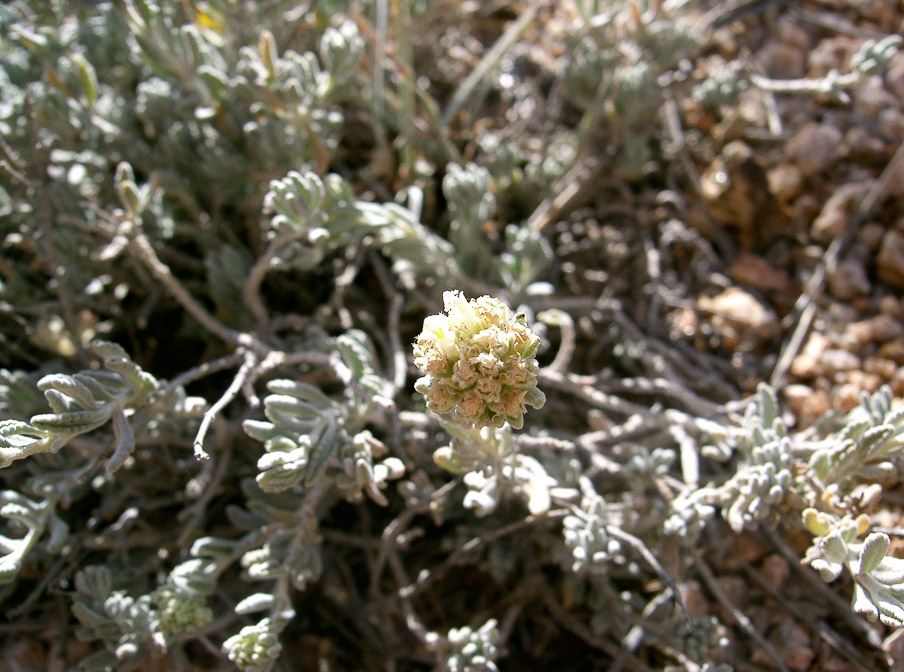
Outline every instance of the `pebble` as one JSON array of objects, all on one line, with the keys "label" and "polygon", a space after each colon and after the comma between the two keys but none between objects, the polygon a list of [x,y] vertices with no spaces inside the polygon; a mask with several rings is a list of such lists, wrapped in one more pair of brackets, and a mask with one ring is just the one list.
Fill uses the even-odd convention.
[{"label": "pebble", "polygon": [[787,143],[786,150],[788,157],[796,163],[805,178],[822,172],[831,168],[842,155],[842,146],[843,136],[842,132],[832,125],[813,122],[808,122],[801,127]]},{"label": "pebble", "polygon": [[776,554],[771,554],[764,559],[760,570],[763,576],[771,585],[780,590],[790,574],[790,568],[788,563],[783,556]]},{"label": "pebble", "polygon": [[[863,370],[854,369],[843,374],[843,382],[856,388],[858,395],[858,400],[860,391],[872,393],[879,389],[884,381],[882,377],[876,373]],[[864,362],[864,370],[867,365]]]},{"label": "pebble", "polygon": [[904,302],[898,300],[895,296],[885,295],[880,298],[878,304],[880,312],[891,315],[899,319],[904,320]]},{"label": "pebble", "polygon": [[871,288],[867,273],[862,262],[858,260],[844,260],[836,265],[828,274],[827,281],[829,291],[832,296],[840,300],[850,300],[857,296],[863,296],[868,294]]},{"label": "pebble", "polygon": [[801,193],[803,182],[803,178],[800,170],[794,164],[784,163],[776,166],[767,172],[767,180],[770,192],[780,201],[785,202],[789,202]]},{"label": "pebble", "polygon": [[889,672],[904,672],[904,629],[897,629],[892,631],[882,644],[882,648],[894,661],[892,667],[889,668]]},{"label": "pebble", "polygon": [[892,360],[875,356],[866,357],[863,364],[865,373],[875,375],[878,382],[873,389],[877,389],[882,382],[889,381],[893,378],[898,367],[896,363]]},{"label": "pebble", "polygon": [[[904,196],[904,170],[891,171],[887,184],[885,192],[887,196],[896,197],[900,197]],[[896,147],[892,147],[892,149],[896,149]]]},{"label": "pebble", "polygon": [[733,263],[731,267],[731,275],[738,283],[750,286],[760,290],[786,293],[792,290],[793,284],[788,274],[775,268],[760,256],[754,254],[742,253]]},{"label": "pebble", "polygon": [[845,383],[836,387],[833,392],[832,403],[832,408],[836,411],[842,413],[846,413],[852,410],[858,406],[860,402],[860,389],[855,385],[849,383]]},{"label": "pebble", "polygon": [[[790,409],[797,421],[797,428],[802,429],[810,426],[826,414],[831,409],[831,401],[828,394],[824,390],[814,389],[807,385],[797,383],[787,385],[783,391],[783,395]],[[901,383],[904,384],[904,378]]]},{"label": "pebble", "polygon": [[861,359],[856,355],[846,350],[838,348],[830,348],[823,351],[819,358],[819,366],[823,375],[830,376],[834,374],[859,368],[861,365]]},{"label": "pebble", "polygon": [[818,663],[820,672],[855,672],[848,662],[837,654],[830,652],[823,651]]},{"label": "pebble", "polygon": [[847,130],[845,135],[844,144],[848,149],[848,158],[871,162],[882,162],[886,160],[885,151],[886,144],[879,138],[872,134],[865,128],[861,126],[855,126]]},{"label": "pebble", "polygon": [[885,86],[898,98],[899,104],[904,104],[904,51],[898,51],[890,60],[887,66],[885,74]]},{"label": "pebble", "polygon": [[852,37],[842,35],[823,39],[810,51],[808,61],[808,75],[815,78],[824,76],[834,69],[840,72],[846,71],[852,54],[856,52],[860,42]]},{"label": "pebble", "polygon": [[738,287],[730,287],[712,298],[704,296],[699,299],[700,308],[713,313],[711,321],[714,330],[722,337],[724,347],[751,350],[775,336],[779,329],[777,316],[773,310],[749,293]]},{"label": "pebble", "polygon": [[878,114],[878,127],[879,131],[886,140],[893,143],[900,142],[904,137],[904,114],[899,109],[891,108],[882,109]]},{"label": "pebble", "polygon": [[801,351],[794,359],[790,367],[791,374],[801,379],[812,379],[817,377],[823,373],[820,363],[823,352],[827,350],[831,345],[827,337],[817,332],[812,332],[809,336],[804,346]]},{"label": "pebble", "polygon": [[[725,571],[729,572],[742,569],[745,563],[748,565],[756,564],[765,556],[768,550],[764,543],[748,532],[741,532],[734,537],[732,547],[732,552],[724,557],[722,567]],[[737,599],[733,603],[738,604]]]},{"label": "pebble", "polygon": [[812,38],[808,31],[799,22],[792,18],[787,16],[783,16],[776,19],[774,34],[781,43],[791,45],[803,50],[810,50],[812,43]]},{"label": "pebble", "polygon": [[888,314],[879,314],[874,317],[861,321],[850,323],[845,329],[842,336],[841,343],[848,349],[858,351],[871,342],[887,342],[904,335],[904,327],[898,319]]},{"label": "pebble", "polygon": [[[749,595],[750,591],[746,581],[738,576],[727,575],[717,577],[717,581],[727,600],[731,605],[737,605],[743,604],[745,597]],[[737,623],[732,613],[722,609],[721,605],[715,605],[715,608],[720,611],[720,620],[727,625],[731,626]]]},{"label": "pebble", "polygon": [[897,369],[890,382],[893,394],[898,397],[904,396],[904,366]]},{"label": "pebble", "polygon": [[896,23],[899,19],[894,3],[886,0],[858,0],[851,6],[863,17],[877,24],[877,29],[885,33],[895,32],[897,27]]},{"label": "pebble", "polygon": [[886,232],[883,238],[881,247],[876,257],[877,274],[880,280],[893,288],[898,289],[904,288],[904,234],[897,231],[892,230]]},{"label": "pebble", "polygon": [[865,247],[868,251],[873,252],[878,249],[886,230],[884,226],[875,222],[868,222],[861,227],[856,236],[856,240]]},{"label": "pebble", "polygon": [[775,79],[796,79],[804,77],[807,67],[807,59],[805,49],[793,44],[770,41],[759,51],[758,58],[764,71],[768,77]]},{"label": "pebble", "polygon": [[752,158],[753,151],[742,141],[732,141],[726,145],[721,153],[701,175],[700,190],[714,219],[737,228],[744,247],[749,247],[764,227],[765,213],[770,196],[764,170]]},{"label": "pebble", "polygon": [[860,320],[860,313],[858,309],[853,306],[843,302],[833,302],[828,307],[826,311],[825,316],[829,323],[833,325],[833,330],[837,331],[843,328],[849,323]]},{"label": "pebble", "polygon": [[897,107],[899,104],[894,94],[885,89],[880,78],[866,78],[852,92],[854,112],[866,120],[871,120],[875,118],[884,110]]},{"label": "pebble", "polygon": [[872,185],[872,181],[862,181],[843,184],[835,190],[825,203],[820,213],[812,223],[810,232],[813,239],[818,242],[827,243],[833,239],[844,234],[847,229],[854,212],[865,194]]},{"label": "pebble", "polygon": [[[785,617],[772,631],[769,640],[787,668],[791,670],[802,671],[810,670],[816,654],[811,647],[812,639],[808,631],[790,617]],[[761,649],[757,649],[752,656],[753,662],[763,665],[774,665],[771,656]]]},{"label": "pebble", "polygon": [[690,580],[680,584],[679,589],[691,615],[695,618],[703,618],[709,614],[709,603],[698,581]]},{"label": "pebble", "polygon": [[897,365],[904,365],[904,339],[898,338],[885,343],[880,347],[877,353],[879,357],[893,361]]}]

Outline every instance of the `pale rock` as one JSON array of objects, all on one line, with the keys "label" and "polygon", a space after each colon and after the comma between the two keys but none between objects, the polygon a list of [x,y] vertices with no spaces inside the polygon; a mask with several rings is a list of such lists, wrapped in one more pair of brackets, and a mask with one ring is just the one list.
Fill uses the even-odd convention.
[{"label": "pale rock", "polygon": [[788,163],[784,163],[776,166],[767,172],[767,179],[770,192],[780,201],[785,202],[789,202],[800,194],[803,186],[803,178],[800,170],[796,165]]},{"label": "pale rock", "polygon": [[[738,97],[737,104],[737,111],[739,119],[745,122],[749,126],[764,127],[767,123],[767,118],[766,109],[763,104],[761,95],[756,95],[756,90],[752,88],[741,91]],[[743,129],[740,130],[739,137],[744,137]]]},{"label": "pale rock", "polygon": [[860,390],[855,384],[846,383],[836,387],[833,393],[832,402],[832,409],[840,413],[848,413],[860,404]]},{"label": "pale rock", "polygon": [[827,170],[832,167],[843,154],[842,147],[843,133],[833,125],[810,122],[805,124],[791,137],[786,146],[787,155],[797,164],[802,174],[805,178]]},{"label": "pale rock", "polygon": [[817,332],[812,332],[809,336],[801,351],[794,359],[790,367],[791,374],[800,379],[812,379],[822,375],[823,371],[820,364],[821,356],[831,345],[828,339],[823,335]]},{"label": "pale rock", "polygon": [[719,222],[738,230],[739,243],[742,249],[749,249],[759,241],[772,240],[782,225],[778,204],[769,191],[765,169],[756,161],[752,149],[745,143],[737,140],[727,143],[721,152],[702,173],[700,179],[700,191],[712,217]]},{"label": "pale rock", "polygon": [[897,363],[893,360],[877,356],[866,357],[863,364],[865,373],[877,375],[879,382],[888,381],[893,378],[898,367]]},{"label": "pale rock", "polygon": [[848,349],[858,351],[870,342],[883,343],[894,340],[904,333],[904,327],[898,319],[888,314],[879,314],[874,317],[847,325],[842,335],[841,344]]},{"label": "pale rock", "polygon": [[831,408],[831,401],[828,394],[824,390],[812,388],[802,384],[790,384],[784,388],[783,395],[790,409],[797,421],[797,428],[802,429],[808,427],[825,415]]},{"label": "pale rock", "polygon": [[864,196],[872,185],[872,181],[862,181],[844,184],[836,189],[827,200],[820,213],[812,223],[810,232],[813,239],[819,242],[826,243],[845,233],[856,209]]},{"label": "pale rock", "polygon": [[671,313],[669,316],[670,329],[675,338],[692,338],[698,335],[700,327],[700,323],[696,311],[690,308],[679,308]]},{"label": "pale rock", "polygon": [[779,329],[777,316],[773,310],[749,293],[738,287],[730,287],[714,297],[701,297],[698,302],[701,308],[713,314],[711,320],[713,328],[723,339],[726,346],[749,350],[754,348],[775,336]]},{"label": "pale rock", "polygon": [[[851,385],[858,390],[858,397],[860,392],[874,393],[884,382],[881,376],[876,373],[858,369],[854,369],[840,375],[844,383]],[[866,368],[866,363],[864,363],[864,369]]]},{"label": "pale rock", "polygon": [[829,376],[842,372],[859,368],[861,365],[861,361],[859,357],[853,353],[839,348],[830,348],[823,351],[819,358],[819,365],[824,375]]}]

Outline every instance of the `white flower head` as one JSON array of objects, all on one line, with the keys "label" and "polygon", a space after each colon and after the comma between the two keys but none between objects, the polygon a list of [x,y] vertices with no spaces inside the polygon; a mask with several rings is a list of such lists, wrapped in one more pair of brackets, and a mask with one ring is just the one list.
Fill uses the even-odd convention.
[{"label": "white flower head", "polygon": [[540,338],[529,329],[523,316],[515,314],[497,298],[484,296],[468,301],[460,291],[448,291],[443,294],[445,314],[429,316],[424,320],[423,329],[414,345],[415,363],[425,376],[417,381],[416,389],[426,396],[429,409],[441,414],[454,414],[463,421],[480,427],[493,426],[500,427],[507,422],[513,427],[521,428],[526,407],[542,408],[546,397],[536,388],[538,367],[535,357]]}]

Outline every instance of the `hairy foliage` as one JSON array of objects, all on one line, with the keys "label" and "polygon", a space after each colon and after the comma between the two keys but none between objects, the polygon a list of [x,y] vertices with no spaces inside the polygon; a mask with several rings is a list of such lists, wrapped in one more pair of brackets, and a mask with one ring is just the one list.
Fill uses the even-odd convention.
[{"label": "hairy foliage", "polygon": [[[679,278],[682,262],[653,254],[651,226],[585,228],[593,257],[575,231],[554,241],[550,225],[589,153],[607,156],[605,182],[632,185],[673,156],[658,115],[677,96],[715,110],[758,81],[739,60],[717,80],[686,82],[682,68],[708,46],[708,35],[679,3],[576,2],[548,91],[535,90],[526,40],[548,34],[536,7],[521,10],[486,47],[476,37],[475,3],[209,0],[171,3],[135,0],[83,3],[48,0],[0,5],[0,598],[12,621],[73,630],[92,652],[77,662],[86,670],[130,670],[157,659],[174,666],[266,672],[293,656],[315,668],[494,670],[507,655],[558,665],[556,642],[581,641],[574,668],[602,652],[627,669],[722,670],[709,657],[727,642],[726,628],[710,615],[691,614],[683,596],[689,581],[707,573],[703,550],[724,530],[807,529],[815,539],[803,560],[828,581],[848,572],[854,582],[853,611],[892,627],[904,626],[904,570],[865,513],[900,468],[904,414],[885,387],[816,439],[792,433],[771,387],[743,400],[740,381],[708,374],[709,358],[689,350],[676,357],[640,325],[670,300],[661,278]],[[850,78],[882,71],[899,44],[884,38],[863,44]],[[671,217],[654,232],[660,244],[712,252]],[[644,258],[643,283],[618,296],[614,270]],[[457,37],[474,68],[458,77],[444,47]],[[576,123],[544,120],[534,110],[547,98]]]}]

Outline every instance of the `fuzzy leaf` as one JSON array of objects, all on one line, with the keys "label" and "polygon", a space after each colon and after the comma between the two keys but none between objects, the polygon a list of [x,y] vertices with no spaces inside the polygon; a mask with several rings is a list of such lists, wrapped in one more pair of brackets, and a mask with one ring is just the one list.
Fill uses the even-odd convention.
[{"label": "fuzzy leaf", "polygon": [[276,379],[267,383],[267,389],[274,393],[267,397],[267,401],[280,399],[282,395],[299,399],[323,408],[331,408],[334,404],[333,400],[328,396],[312,385],[296,380]]},{"label": "fuzzy leaf", "polygon": [[76,591],[100,600],[106,599],[112,592],[112,579],[108,569],[102,566],[90,566],[76,573],[75,580]]},{"label": "fuzzy leaf", "polygon": [[274,595],[263,593],[255,593],[241,600],[235,607],[235,612],[239,614],[244,615],[264,611],[270,609],[275,601]]},{"label": "fuzzy leaf", "polygon": [[49,534],[49,538],[46,543],[47,550],[53,553],[59,553],[69,538],[69,526],[62,519],[55,515],[51,515],[49,521],[48,530]]},{"label": "fuzzy leaf", "polygon": [[270,422],[261,421],[250,419],[242,421],[242,429],[248,436],[262,443],[266,442],[279,434],[279,430]]},{"label": "fuzzy leaf", "polygon": [[63,443],[55,440],[46,432],[35,427],[28,423],[16,420],[0,421],[0,468],[7,467],[14,461],[36,453],[51,452],[59,448]]},{"label": "fuzzy leaf", "polygon": [[34,416],[29,420],[34,427],[47,431],[73,435],[88,432],[104,424],[109,418],[109,409],[102,408],[95,410],[89,410],[58,414],[42,414]]},{"label": "fuzzy leaf", "polygon": [[86,672],[104,672],[114,668],[120,662],[112,652],[105,650],[101,650],[81,660],[78,666]]},{"label": "fuzzy leaf", "polygon": [[218,559],[231,557],[235,551],[236,543],[231,541],[214,537],[203,537],[196,540],[190,549],[190,553],[193,557]]},{"label": "fuzzy leaf", "polygon": [[879,610],[875,603],[871,600],[869,595],[860,583],[856,582],[854,584],[851,607],[854,612],[863,616],[870,622],[875,622],[878,618],[879,614]]},{"label": "fuzzy leaf", "polygon": [[872,533],[864,541],[860,552],[859,565],[859,573],[869,574],[877,569],[882,561],[886,556],[890,546],[890,541],[887,535],[879,533]]},{"label": "fuzzy leaf", "polygon": [[904,587],[904,559],[886,555],[880,559],[879,565],[868,573],[877,580],[886,585]]},{"label": "fuzzy leaf", "polygon": [[80,381],[72,376],[58,374],[45,376],[38,381],[37,387],[44,392],[46,396],[49,392],[54,391],[69,397],[86,410],[94,410],[98,408],[98,404],[95,399],[91,391]]}]

